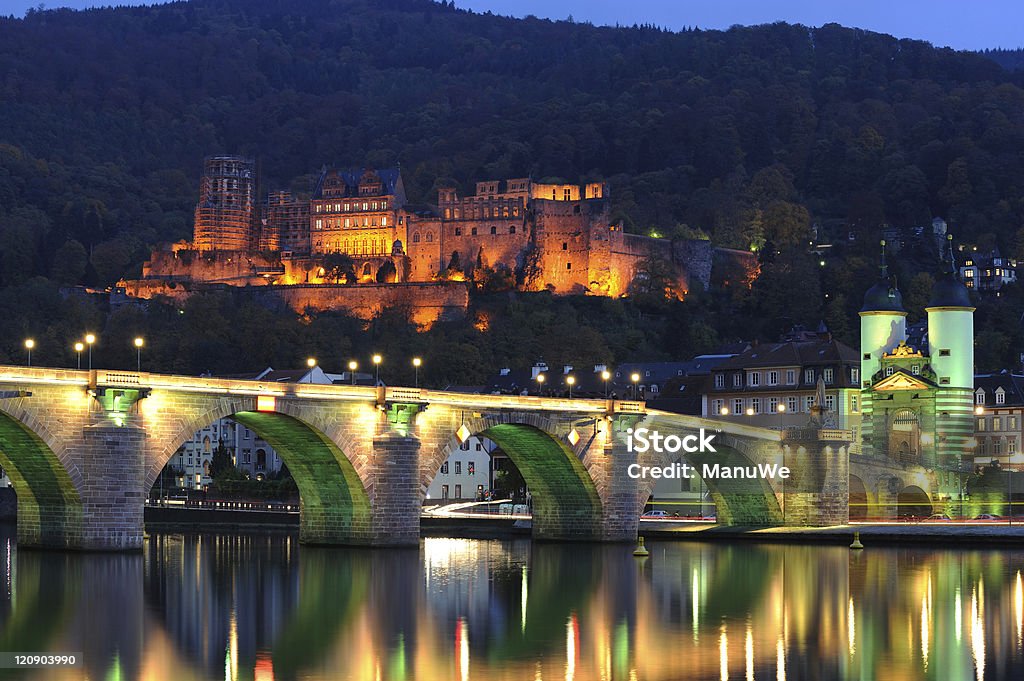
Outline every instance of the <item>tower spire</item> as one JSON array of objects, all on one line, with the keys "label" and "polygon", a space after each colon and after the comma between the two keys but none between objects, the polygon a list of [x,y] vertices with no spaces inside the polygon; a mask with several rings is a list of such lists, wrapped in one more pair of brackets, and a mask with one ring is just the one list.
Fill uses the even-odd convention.
[{"label": "tower spire", "polygon": [[948,273],[953,275],[957,274],[957,270],[955,260],[952,242],[953,242],[953,234],[946,234],[947,246],[944,250],[943,258],[944,262],[948,257],[948,264],[949,268]]},{"label": "tower spire", "polygon": [[881,276],[881,280],[888,280],[888,272],[886,258],[886,249],[885,251],[886,242],[883,238],[880,242],[881,250],[880,266]]}]

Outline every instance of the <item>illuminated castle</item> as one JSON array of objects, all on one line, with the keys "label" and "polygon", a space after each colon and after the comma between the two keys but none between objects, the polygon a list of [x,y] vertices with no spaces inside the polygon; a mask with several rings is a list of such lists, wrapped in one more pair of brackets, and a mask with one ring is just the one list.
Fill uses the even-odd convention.
[{"label": "illuminated castle", "polygon": [[559,294],[625,295],[631,284],[646,276],[645,265],[655,259],[663,261],[670,276],[669,291],[681,297],[693,286],[709,286],[713,251],[710,242],[697,240],[671,241],[628,234],[611,221],[607,185],[597,182],[580,185],[538,183],[527,177],[477,182],[474,195],[461,197],[455,187],[442,187],[434,205],[411,205],[407,200],[400,169],[323,169],[309,199],[300,199],[287,192],[270,192],[262,206],[254,205],[254,162],[241,157],[215,156],[205,161],[193,240],[158,249],[144,266],[142,280],[120,282],[128,295],[181,297],[198,286],[211,285],[327,288],[279,293],[294,309],[350,307],[358,295],[350,287],[345,295],[327,289],[344,285],[418,285],[406,291],[414,308],[437,303],[422,285],[465,281],[482,272],[500,272],[522,290],[549,290]]}]

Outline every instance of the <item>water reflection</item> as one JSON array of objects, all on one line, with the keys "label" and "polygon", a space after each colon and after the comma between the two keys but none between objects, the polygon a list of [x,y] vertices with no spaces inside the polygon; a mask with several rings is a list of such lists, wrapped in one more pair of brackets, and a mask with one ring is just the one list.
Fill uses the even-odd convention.
[{"label": "water reflection", "polygon": [[0,650],[81,651],[87,666],[73,672],[44,670],[23,673],[23,679],[366,679],[625,680],[714,679],[1024,679],[1024,552],[871,548],[858,554],[837,547],[650,543],[651,558],[637,562],[626,546],[570,546],[513,541],[429,539],[413,550],[328,549],[300,547],[291,536],[153,536],[142,556],[18,552],[9,533],[1,535],[0,557],[7,587],[0,594]]}]

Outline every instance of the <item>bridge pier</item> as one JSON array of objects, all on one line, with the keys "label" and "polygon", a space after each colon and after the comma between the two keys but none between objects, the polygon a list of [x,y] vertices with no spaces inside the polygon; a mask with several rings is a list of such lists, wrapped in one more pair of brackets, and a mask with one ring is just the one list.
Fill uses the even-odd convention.
[{"label": "bridge pier", "polygon": [[370,538],[375,546],[395,546],[418,545],[419,539],[421,504],[419,494],[419,462],[420,440],[391,430],[377,434],[373,439],[372,465],[368,477],[368,489],[371,505],[371,523]]},{"label": "bridge pier", "polygon": [[628,475],[629,466],[638,460],[637,452],[631,452],[623,439],[612,436],[615,431],[624,431],[636,422],[636,417],[620,417],[613,420],[605,420],[601,423],[598,437],[591,446],[588,470],[595,483],[602,505],[601,533],[600,540],[610,542],[626,541],[633,542],[638,537],[639,518],[644,502],[636,480]]},{"label": "bridge pier", "polygon": [[822,527],[849,524],[849,452],[850,438],[848,431],[810,427],[787,431],[782,444],[784,465],[790,469],[791,477],[776,484],[782,498],[783,524],[787,526]]},{"label": "bridge pier", "polygon": [[80,441],[77,445],[76,458],[81,474],[82,523],[80,548],[88,550],[141,550],[143,544],[146,459],[144,449],[145,431],[134,424],[119,426],[102,416],[99,422],[85,427]]}]

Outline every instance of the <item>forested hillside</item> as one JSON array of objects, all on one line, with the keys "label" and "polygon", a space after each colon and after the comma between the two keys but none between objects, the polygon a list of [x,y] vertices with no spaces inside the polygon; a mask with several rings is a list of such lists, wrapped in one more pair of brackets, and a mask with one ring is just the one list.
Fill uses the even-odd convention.
[{"label": "forested hillside", "polygon": [[[153,7],[32,12],[24,19],[0,19],[0,284],[11,288],[41,274],[55,282],[106,285],[137,270],[153,242],[188,238],[202,157],[211,153],[241,153],[258,157],[262,189],[309,190],[311,176],[326,162],[351,166],[400,164],[411,200],[432,201],[437,183],[517,176],[609,179],[616,216],[632,231],[670,235],[704,231],[719,245],[765,252],[762,280],[749,293],[695,300],[684,313],[722,334],[773,334],[782,322],[824,319],[850,341],[861,292],[873,274],[881,225],[911,228],[943,216],[959,240],[1024,257],[1024,91],[1020,74],[1005,70],[988,58],[833,25],[816,29],[782,24],[717,31],[670,32],[648,27],[616,28],[476,14],[426,0],[200,0]],[[821,239],[843,242],[825,268],[806,250],[815,224]],[[991,364],[1013,356],[1010,343],[1019,336],[1015,318],[1006,325]],[[935,263],[931,251],[903,259],[903,281]],[[16,316],[0,322],[0,335],[15,337],[35,323]],[[658,335],[645,346],[670,355],[669,336]],[[756,308],[759,321],[732,324]]]}]

